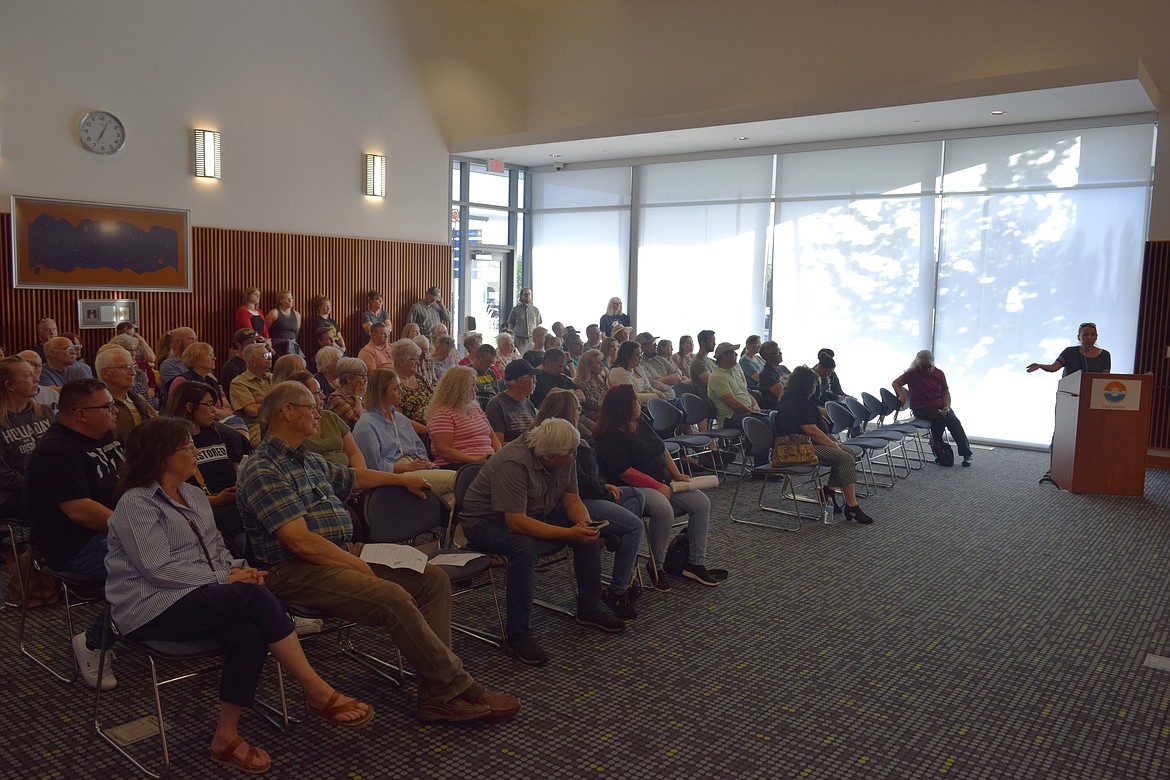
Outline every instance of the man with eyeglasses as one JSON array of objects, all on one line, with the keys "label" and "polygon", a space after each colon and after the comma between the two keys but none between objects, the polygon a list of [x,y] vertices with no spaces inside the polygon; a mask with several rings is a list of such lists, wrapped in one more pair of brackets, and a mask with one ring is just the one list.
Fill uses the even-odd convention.
[{"label": "man with eyeglasses", "polygon": [[[54,423],[39,441],[29,460],[26,475],[26,516],[36,519],[32,534],[33,546],[51,567],[104,580],[107,522],[117,502],[115,489],[118,469],[124,458],[121,442],[114,435],[116,404],[105,383],[96,378],[68,381],[61,389],[59,407]],[[89,685],[107,690],[116,686],[116,681],[108,662],[112,655],[107,653],[107,668],[98,669],[102,626],[99,618],[88,630],[73,637],[72,645],[82,676]]]},{"label": "man with eyeglasses", "polygon": [[252,445],[257,446],[260,441],[260,424],[257,416],[262,402],[271,385],[272,379],[271,367],[272,355],[266,343],[247,344],[243,351],[243,357],[248,369],[233,379],[230,388],[229,394],[232,407],[248,425]]},{"label": "man with eyeglasses", "polygon": [[99,377],[106,385],[114,400],[116,417],[115,432],[118,439],[124,442],[133,428],[158,414],[144,397],[132,389],[136,366],[133,358],[128,351],[120,347],[108,347],[100,351],[95,359],[95,367]]},{"label": "man with eyeglasses", "polygon": [[319,431],[320,419],[313,394],[299,382],[289,381],[275,385],[262,403],[261,414],[269,434],[238,473],[236,501],[258,564],[268,571],[265,586],[283,600],[365,625],[385,627],[416,675],[416,717],[423,721],[501,721],[515,716],[521,705],[513,696],[489,690],[473,679],[451,648],[451,586],[448,576],[431,564],[421,570],[370,565],[360,557],[364,546],[353,541],[353,523],[344,503],[352,491],[396,484],[422,498],[428,484],[422,476],[339,466],[304,448],[304,441]]},{"label": "man with eyeglasses", "polygon": [[88,366],[77,361],[78,353],[74,348],[74,344],[68,337],[58,336],[48,340],[45,345],[45,359],[40,379],[38,384],[54,387],[59,389],[72,380],[78,379],[93,378]]}]

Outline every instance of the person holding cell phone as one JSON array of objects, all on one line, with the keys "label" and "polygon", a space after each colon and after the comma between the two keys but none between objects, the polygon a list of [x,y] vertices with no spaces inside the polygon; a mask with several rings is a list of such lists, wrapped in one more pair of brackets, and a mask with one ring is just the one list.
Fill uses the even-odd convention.
[{"label": "person holding cell phone", "polygon": [[606,610],[601,598],[602,589],[599,530],[589,527],[590,515],[579,494],[575,456],[580,437],[576,427],[566,420],[553,418],[545,420],[502,448],[488,460],[471,484],[462,503],[461,522],[466,538],[475,550],[507,556],[505,650],[523,663],[539,667],[550,660],[534,637],[530,622],[534,592],[536,567],[542,540],[560,541],[572,545],[578,594],[575,622],[611,633],[624,631],[624,621]]}]

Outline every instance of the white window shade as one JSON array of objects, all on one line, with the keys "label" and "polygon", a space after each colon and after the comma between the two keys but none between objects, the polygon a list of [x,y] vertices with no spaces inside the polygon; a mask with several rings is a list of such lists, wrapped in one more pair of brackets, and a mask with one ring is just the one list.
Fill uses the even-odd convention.
[{"label": "white window shade", "polygon": [[630,213],[626,210],[591,211],[533,215],[532,273],[535,305],[540,309],[546,327],[558,320],[584,333],[586,325],[599,321],[611,297],[618,296],[625,300],[629,274],[628,242]]}]

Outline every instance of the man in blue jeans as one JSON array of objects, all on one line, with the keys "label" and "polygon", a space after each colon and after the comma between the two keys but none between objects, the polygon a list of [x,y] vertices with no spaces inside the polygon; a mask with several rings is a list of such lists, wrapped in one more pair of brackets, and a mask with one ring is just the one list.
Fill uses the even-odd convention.
[{"label": "man in blue jeans", "polygon": [[[66,383],[61,389],[59,407],[54,423],[39,441],[29,460],[25,488],[27,516],[34,519],[32,545],[51,567],[105,580],[105,567],[107,522],[116,504],[117,471],[124,458],[121,443],[115,438],[116,404],[104,382],[96,379],[78,379]],[[109,665],[113,653],[107,653],[107,667],[99,670],[102,624],[100,616],[88,630],[73,637],[72,645],[82,676],[89,685],[109,690],[117,684]]]},{"label": "man in blue jeans", "polygon": [[463,500],[461,520],[466,538],[476,550],[504,555],[508,558],[506,603],[507,608],[505,649],[524,663],[538,667],[548,662],[548,656],[534,639],[530,624],[539,542],[545,540],[564,541],[573,546],[578,595],[576,622],[614,634],[624,630],[624,621],[607,611],[601,600],[601,568],[599,531],[589,526],[590,516],[578,493],[575,453],[580,437],[575,427],[565,419],[549,418],[494,454],[476,477]]}]

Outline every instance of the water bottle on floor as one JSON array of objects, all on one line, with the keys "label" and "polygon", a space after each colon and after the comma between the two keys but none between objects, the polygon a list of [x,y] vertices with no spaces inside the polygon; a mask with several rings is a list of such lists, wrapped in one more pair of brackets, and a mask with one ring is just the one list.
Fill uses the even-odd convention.
[{"label": "water bottle on floor", "polygon": [[823,523],[828,525],[833,523],[833,506],[830,502],[823,505]]}]

